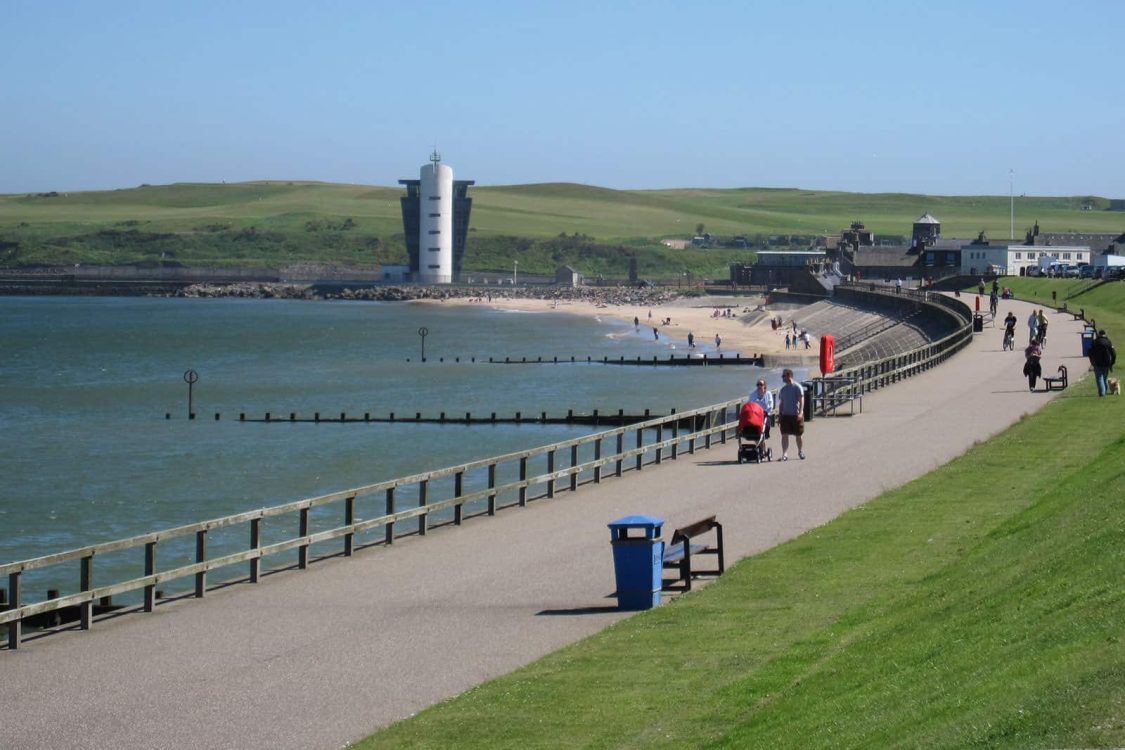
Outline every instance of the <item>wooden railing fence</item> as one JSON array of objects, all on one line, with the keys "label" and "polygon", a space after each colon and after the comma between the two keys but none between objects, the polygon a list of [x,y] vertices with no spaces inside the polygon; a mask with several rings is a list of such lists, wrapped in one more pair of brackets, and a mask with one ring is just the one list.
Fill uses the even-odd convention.
[{"label": "wooden railing fence", "polygon": [[[194,578],[194,597],[203,597],[208,589],[208,573],[241,563],[248,566],[245,579],[254,584],[261,579],[263,558],[296,550],[298,568],[308,568],[313,546],[341,541],[343,556],[353,555],[357,535],[383,527],[382,538],[373,543],[392,544],[400,532],[396,525],[416,520],[415,534],[424,535],[436,525],[431,515],[452,513],[451,525],[460,525],[467,517],[465,508],[479,504],[484,508],[475,515],[493,515],[503,507],[524,506],[530,501],[553,497],[560,488],[575,492],[584,473],[592,483],[600,483],[608,470],[615,476],[678,456],[683,449],[692,455],[701,442],[704,448],[733,437],[740,400],[733,400],[539,447],[292,502],[26,560],[0,565],[0,578],[8,576],[7,609],[0,612],[0,625],[7,625],[9,650],[21,646],[23,620],[41,614],[78,606],[82,630],[91,628],[95,601],[130,592],[142,591],[142,611],[153,611],[158,585],[185,578]],[[933,367],[968,345],[972,338],[971,313],[966,305],[946,297],[926,294],[925,303],[947,307],[966,323],[950,335],[909,352],[854,367],[809,382],[814,411],[824,416],[858,400],[862,407],[862,395]],[[23,575],[27,572],[78,562],[78,592],[32,603],[23,603]],[[93,583],[97,556],[137,549],[143,557],[143,576],[98,586]],[[158,569],[158,546],[165,541],[195,536],[195,562],[164,570]],[[246,525],[247,549],[214,557],[208,555],[208,532]],[[296,536],[264,545],[262,521],[292,515],[296,517]],[[342,525],[316,532],[309,529],[312,510],[330,506],[341,508]],[[381,515],[356,521],[361,501],[381,502]],[[472,472],[486,472],[485,486],[466,492],[466,476]],[[437,481],[450,479],[453,485],[445,497],[435,500],[431,491]],[[399,509],[404,487],[417,499],[414,507]],[[500,466],[518,474],[516,481],[497,482]],[[547,471],[529,477],[530,462],[546,460]],[[516,501],[501,505],[500,496],[515,495]],[[580,460],[580,448],[594,455],[588,460]],[[569,464],[559,469],[560,457]]]},{"label": "wooden railing fence", "polygon": [[[431,516],[452,513],[451,524],[460,525],[466,518],[466,508],[477,502],[483,507],[477,515],[493,515],[502,507],[527,505],[529,501],[553,497],[559,489],[577,490],[581,474],[599,484],[608,471],[619,478],[626,471],[677,458],[682,450],[692,455],[699,446],[710,448],[714,440],[725,443],[733,434],[739,401],[733,400],[543,446],[288,503],[12,563],[0,565],[0,576],[8,576],[8,609],[0,613],[0,625],[7,625],[9,649],[20,647],[23,621],[29,617],[78,606],[82,630],[92,627],[94,602],[133,591],[143,592],[142,610],[150,613],[155,606],[157,586],[177,579],[194,578],[194,597],[203,597],[208,589],[208,573],[241,563],[249,566],[245,577],[251,584],[260,580],[262,558],[296,550],[298,569],[309,566],[313,546],[342,541],[342,554],[353,555],[358,534],[383,527],[382,538],[377,543],[391,544],[404,533],[396,526],[415,519],[415,534],[424,535],[438,524]],[[25,572],[78,562],[78,592],[32,603],[24,603],[22,579]],[[144,576],[98,586],[93,583],[96,557],[135,549],[143,556]],[[192,535],[195,540],[195,562],[165,570],[158,570],[158,545]],[[247,549],[214,557],[208,555],[208,533],[239,525],[247,526]],[[262,523],[266,518],[295,516],[297,535],[271,544],[262,544]],[[310,512],[329,505],[341,508],[342,525],[314,533],[310,529]],[[379,516],[356,521],[359,503],[372,500],[381,504]],[[488,473],[485,487],[465,492],[465,476],[471,472]],[[518,467],[518,479],[500,484],[496,479],[501,466]],[[402,488],[411,488],[418,504],[408,508],[399,508]],[[547,471],[529,477],[529,464],[533,459],[546,460]],[[447,496],[434,499],[436,482],[452,479]],[[501,507],[497,500],[506,493],[517,500]],[[591,460],[580,461],[580,447],[593,452]],[[558,464],[568,459],[568,465],[559,469]],[[340,554],[336,549],[324,555]]]}]

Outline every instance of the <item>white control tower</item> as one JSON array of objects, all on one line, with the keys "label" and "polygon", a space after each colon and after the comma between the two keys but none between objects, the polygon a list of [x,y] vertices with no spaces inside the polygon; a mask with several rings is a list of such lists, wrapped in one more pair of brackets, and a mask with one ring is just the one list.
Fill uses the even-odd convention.
[{"label": "white control tower", "polygon": [[423,283],[436,284],[452,283],[453,277],[453,171],[451,167],[440,163],[440,156],[435,149],[430,158],[431,163],[420,168],[419,262],[419,281]]},{"label": "white control tower", "polygon": [[427,284],[449,284],[457,280],[464,251],[471,201],[467,195],[467,189],[474,181],[454,181],[452,168],[442,163],[439,153],[435,149],[430,158],[430,164],[421,167],[419,180],[399,180],[408,190],[402,201],[403,218],[413,280]]}]

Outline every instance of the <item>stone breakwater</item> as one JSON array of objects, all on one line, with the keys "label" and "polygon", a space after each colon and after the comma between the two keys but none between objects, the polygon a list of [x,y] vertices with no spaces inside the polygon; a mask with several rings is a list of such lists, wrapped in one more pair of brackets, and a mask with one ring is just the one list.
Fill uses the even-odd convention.
[{"label": "stone breakwater", "polygon": [[543,287],[523,287],[504,289],[481,287],[413,286],[382,286],[376,287],[327,289],[323,286],[313,285],[247,282],[228,284],[193,284],[168,295],[176,297],[231,297],[269,299],[345,300],[389,301],[476,299],[483,301],[523,299],[574,301],[610,306],[655,306],[675,300],[680,296],[664,290],[623,287]]}]

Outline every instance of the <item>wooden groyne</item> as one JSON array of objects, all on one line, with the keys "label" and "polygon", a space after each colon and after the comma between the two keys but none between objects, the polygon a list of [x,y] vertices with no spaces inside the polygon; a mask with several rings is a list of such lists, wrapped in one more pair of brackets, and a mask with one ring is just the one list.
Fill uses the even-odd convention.
[{"label": "wooden groyne", "polygon": [[[349,414],[345,411],[330,413],[315,412],[311,415],[301,415],[297,412],[266,412],[261,416],[254,416],[241,411],[236,421],[247,423],[258,423],[369,424],[373,423],[392,424],[492,425],[500,424],[579,425],[597,427],[619,427],[628,426],[654,419],[676,420],[682,429],[698,429],[691,417],[676,418],[676,409],[671,409],[667,415],[653,413],[648,408],[641,414],[626,414],[622,408],[615,412],[601,412],[596,409],[588,413],[576,413],[569,409],[565,415],[558,414],[550,415],[546,412],[532,413],[515,412],[509,416],[495,412],[474,415],[470,412],[459,414],[440,412],[437,416],[420,413],[406,414],[391,412],[385,415],[374,414],[369,412]],[[222,421],[222,412],[215,412],[213,421]],[[171,420],[173,415],[168,411],[164,419]],[[198,414],[190,414],[189,419],[196,419]]]}]

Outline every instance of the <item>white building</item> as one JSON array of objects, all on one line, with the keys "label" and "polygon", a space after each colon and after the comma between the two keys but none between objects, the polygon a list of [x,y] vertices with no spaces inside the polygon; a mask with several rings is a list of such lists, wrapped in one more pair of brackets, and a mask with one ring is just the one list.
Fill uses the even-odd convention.
[{"label": "white building", "polygon": [[1025,275],[1028,268],[1041,266],[1041,258],[1048,257],[1068,265],[1078,265],[1091,262],[1092,251],[1088,246],[1039,246],[1007,244],[965,244],[961,251],[961,275],[984,275],[994,271],[1013,276]]}]

